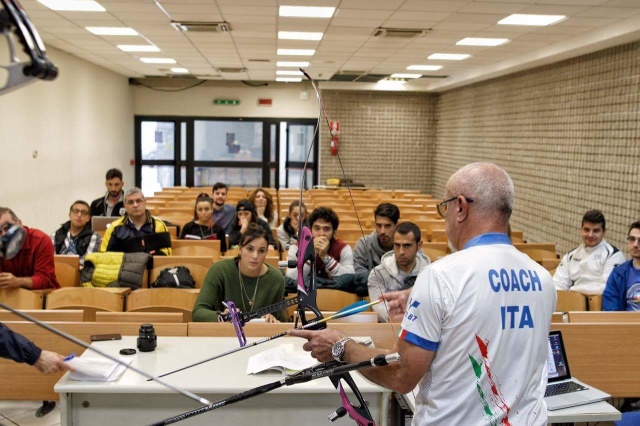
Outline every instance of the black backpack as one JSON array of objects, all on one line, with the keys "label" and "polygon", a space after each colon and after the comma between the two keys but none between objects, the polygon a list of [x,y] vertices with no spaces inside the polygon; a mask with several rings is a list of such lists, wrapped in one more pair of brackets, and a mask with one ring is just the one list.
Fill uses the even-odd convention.
[{"label": "black backpack", "polygon": [[195,288],[195,281],[187,267],[183,266],[178,266],[170,268],[166,268],[161,271],[156,281],[150,286],[154,288],[166,287],[179,288]]}]

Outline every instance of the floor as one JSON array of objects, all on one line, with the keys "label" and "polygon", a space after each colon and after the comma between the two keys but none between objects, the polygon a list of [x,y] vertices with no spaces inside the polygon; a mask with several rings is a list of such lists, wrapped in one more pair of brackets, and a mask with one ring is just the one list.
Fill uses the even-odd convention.
[{"label": "floor", "polygon": [[42,405],[42,401],[0,401],[0,426],[53,426],[60,425],[60,411],[57,405],[52,412],[43,417],[39,418],[35,416],[36,410]]}]

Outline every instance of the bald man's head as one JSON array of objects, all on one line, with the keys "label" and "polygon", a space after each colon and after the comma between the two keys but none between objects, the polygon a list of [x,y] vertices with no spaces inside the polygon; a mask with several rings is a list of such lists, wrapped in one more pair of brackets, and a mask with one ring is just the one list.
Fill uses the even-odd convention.
[{"label": "bald man's head", "polygon": [[513,210],[514,190],[513,182],[509,176],[503,169],[492,163],[484,162],[476,162],[463,167],[451,176],[446,186],[445,199],[461,195],[473,199],[473,209],[475,215],[500,222],[507,223]]}]

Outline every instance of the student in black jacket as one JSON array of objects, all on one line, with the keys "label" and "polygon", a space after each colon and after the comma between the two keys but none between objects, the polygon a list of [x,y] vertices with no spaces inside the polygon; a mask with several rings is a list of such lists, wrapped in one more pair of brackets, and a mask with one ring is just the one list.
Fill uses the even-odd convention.
[{"label": "student in black jacket", "polygon": [[231,248],[238,246],[241,240],[241,237],[248,227],[250,223],[256,223],[268,231],[269,242],[269,246],[276,250],[278,246],[274,236],[268,223],[258,218],[253,204],[248,199],[243,199],[238,202],[236,206],[236,214],[229,233],[229,244]]},{"label": "student in black jacket", "polygon": [[181,231],[180,239],[211,239],[220,241],[220,250],[223,254],[227,250],[226,243],[225,231],[213,221],[213,200],[207,193],[201,193],[196,200],[194,210],[194,219],[190,222],[184,225]]}]

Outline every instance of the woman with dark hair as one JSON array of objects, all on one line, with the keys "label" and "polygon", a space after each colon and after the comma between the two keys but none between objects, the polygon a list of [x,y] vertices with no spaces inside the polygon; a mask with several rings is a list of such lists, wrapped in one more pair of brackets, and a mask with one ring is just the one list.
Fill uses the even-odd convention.
[{"label": "woman with dark hair", "polygon": [[278,240],[283,251],[288,250],[291,246],[297,242],[297,238],[299,223],[301,219],[303,222],[303,226],[309,227],[307,220],[307,208],[303,201],[301,205],[299,200],[295,200],[290,204],[288,215],[277,229],[277,234]]},{"label": "woman with dark hair", "polygon": [[229,233],[229,244],[232,248],[239,245],[242,235],[248,228],[251,223],[261,226],[268,234],[268,243],[273,249],[277,249],[278,246],[268,224],[264,221],[258,218],[253,205],[249,200],[244,199],[239,201],[236,206],[236,215],[231,226]]},{"label": "woman with dark hair", "polygon": [[[250,224],[241,237],[239,255],[235,258],[218,261],[211,267],[207,274],[192,313],[193,322],[218,321],[218,313],[227,310],[223,303],[228,300],[232,301],[240,311],[247,313],[282,301],[284,296],[284,277],[280,271],[264,262],[268,251],[268,236],[271,232],[256,224]],[[266,322],[277,322],[286,321],[286,316],[284,310],[271,314],[267,314],[262,317]]]},{"label": "woman with dark hair", "polygon": [[213,222],[212,214],[213,212],[213,199],[209,197],[207,193],[201,193],[196,200],[194,210],[194,219],[183,227],[180,235],[180,239],[199,239],[220,240],[220,252],[227,252],[225,233],[224,230],[219,226]]},{"label": "woman with dark hair", "polygon": [[252,203],[257,214],[257,218],[261,219],[268,223],[271,228],[277,228],[278,216],[272,197],[268,191],[259,187],[250,193],[248,200]]}]

